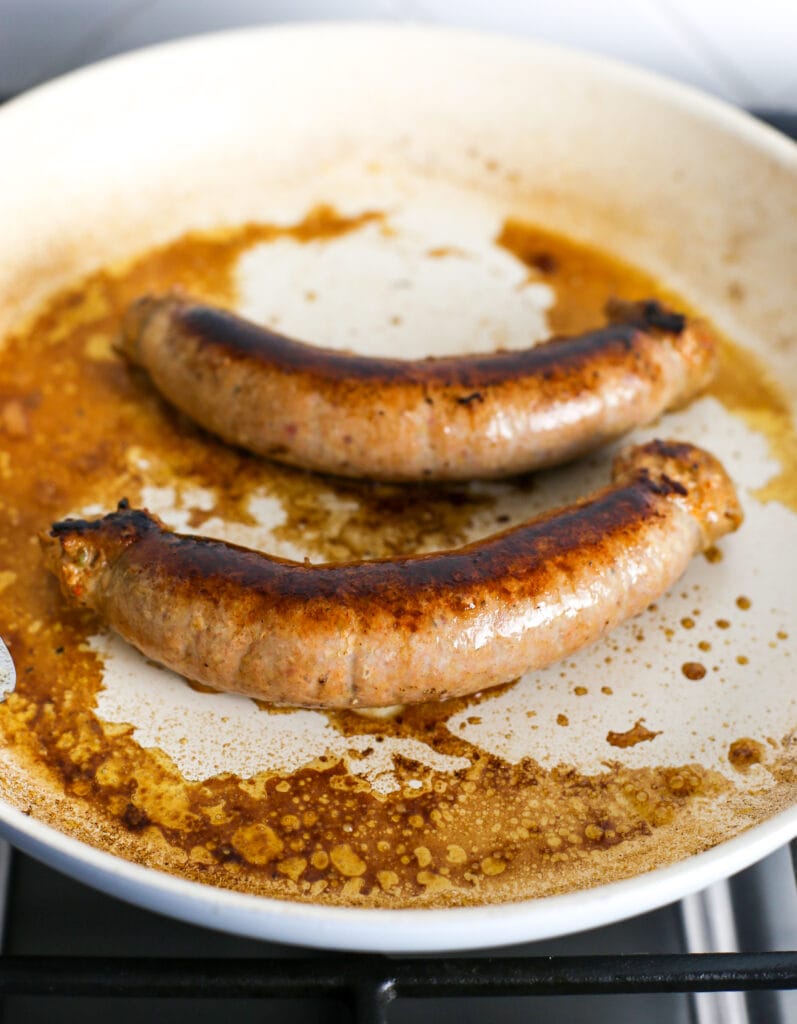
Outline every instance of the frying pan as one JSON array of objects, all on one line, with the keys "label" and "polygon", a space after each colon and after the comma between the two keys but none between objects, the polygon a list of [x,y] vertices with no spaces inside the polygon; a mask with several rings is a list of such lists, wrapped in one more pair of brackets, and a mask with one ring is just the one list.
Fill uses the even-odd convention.
[{"label": "frying pan", "polygon": [[[252,249],[240,259],[235,305],[256,318],[276,311],[286,327],[313,337],[340,323],[336,344],[424,356],[479,346],[487,329],[498,344],[520,344],[524,324],[545,313],[545,301],[511,262],[495,256],[494,238],[506,217],[519,218],[608,251],[656,276],[767,367],[769,393],[793,405],[797,384],[793,349],[797,159],[793,144],[739,112],[688,89],[596,57],[497,36],[415,28],[323,25],[233,32],[145,50],[65,77],[9,104],[0,113],[0,337],[17,327],[56,291],[183,234],[252,222],[293,224],[324,202],[348,214],[378,208],[382,221],[345,241]],[[793,733],[797,711],[788,626],[797,611],[794,575],[795,509],[789,490],[788,425],[772,430],[764,408],[724,405],[710,396],[637,436],[683,435],[716,451],[737,480],[747,516],[745,527],[723,545],[721,562],[698,561],[659,607],[603,645],[452,714],[448,722],[479,755],[515,767],[533,760],[542,777],[606,779],[613,773],[708,773],[714,786],[684,804],[674,821],[557,868],[550,856],[524,875],[437,897],[428,893],[375,905],[353,887],[332,898],[300,889],[272,891],[237,874],[210,884],[145,831],[122,831],[88,801],[66,790],[9,742],[0,751],[0,828],[17,846],[86,882],[152,909],[239,934],[339,949],[424,951],[473,948],[565,934],[662,905],[744,867],[797,834]],[[89,710],[103,726],[129,726],[140,750],[159,752],[185,780],[292,776],[323,755],[339,760],[359,785],[392,800],[400,758],[415,758],[418,789],[468,768],[390,735],[378,766],[370,743],[340,735],[319,712],[269,713],[240,698],[197,693],[100,631],[90,642],[105,672]],[[512,516],[571,499],[605,480],[608,452],[525,486],[499,485],[481,495],[493,513]],[[246,531],[221,516],[217,534],[301,557],[301,534],[278,550],[287,512],[275,501],[263,501]],[[717,667],[699,685],[679,670],[694,657],[696,635],[678,624],[698,613]],[[414,333],[399,335],[378,327],[394,310],[379,283],[392,275]],[[175,493],[152,487],[147,502],[173,526],[185,525]],[[607,744],[607,734],[628,731],[641,719],[656,738],[621,749]],[[754,739],[761,762],[734,768],[728,747],[743,737]],[[465,256],[436,278],[429,257],[435,242]],[[498,844],[524,827],[508,817],[494,821]],[[300,304],[293,294],[312,277],[322,301]],[[420,842],[405,855],[422,869],[430,851]],[[474,513],[470,534],[490,532],[487,519]],[[499,875],[495,857],[481,860],[485,875]]]}]

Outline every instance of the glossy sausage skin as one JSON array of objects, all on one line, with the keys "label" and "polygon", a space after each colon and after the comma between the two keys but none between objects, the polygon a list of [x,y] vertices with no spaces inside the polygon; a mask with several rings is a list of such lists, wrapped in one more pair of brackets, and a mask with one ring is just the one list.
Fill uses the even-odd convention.
[{"label": "glossy sausage skin", "polygon": [[172,296],[140,299],[127,313],[119,339],[119,348],[132,363],[142,366],[163,396],[203,427],[227,441],[277,461],[343,476],[399,481],[497,478],[565,462],[689,400],[709,383],[716,369],[716,343],[707,330],[663,309],[655,302],[613,305],[613,324],[579,336],[555,339],[527,350],[420,360],[369,358],[303,344],[227,313]]},{"label": "glossy sausage skin", "polygon": [[170,533],[151,515],[125,507],[98,520],[68,519],[54,524],[43,540],[47,562],[71,600],[91,608],[143,653],[184,675],[221,690],[243,693],[279,704],[334,707],[381,706],[452,697],[489,687],[546,665],[594,641],[624,620],[642,611],[682,574],[693,555],[739,525],[742,516],[732,484],[715,458],[697,448],[675,442],[655,442],[626,451],[616,460],[613,485],[578,503],[457,550],[368,562],[316,565],[291,562],[218,541]]}]

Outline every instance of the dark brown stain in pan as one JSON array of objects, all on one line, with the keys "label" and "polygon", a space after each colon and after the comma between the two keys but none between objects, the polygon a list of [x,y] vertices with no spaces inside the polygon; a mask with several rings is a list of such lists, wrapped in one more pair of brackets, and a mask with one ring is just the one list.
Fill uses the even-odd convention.
[{"label": "dark brown stain in pan", "polygon": [[[474,516],[488,513],[495,499],[470,487],[400,487],[329,480],[255,459],[216,442],[164,405],[145,380],[114,356],[111,343],[124,307],[141,294],[181,286],[207,303],[234,304],[233,270],[238,256],[254,243],[285,237],[307,245],[385,221],[378,210],[347,218],[323,206],[292,226],[251,225],[212,234],[192,234],[119,266],[91,276],[53,298],[23,332],[9,337],[0,353],[0,628],[18,666],[18,689],[0,707],[6,758],[0,793],[31,813],[105,849],[198,880],[291,899],[392,906],[491,902],[560,891],[641,871],[714,840],[692,827],[701,806],[728,794],[728,780],[695,764],[632,769],[613,759],[591,775],[568,765],[541,767],[545,751],[514,764],[481,750],[451,719],[464,713],[474,726],[501,688],[467,700],[402,709],[386,720],[340,711],[325,717],[339,734],[359,738],[349,757],[362,758],[363,735],[376,746],[390,736],[418,740],[439,754],[465,758],[468,767],[447,773],[397,756],[394,792],[377,793],[341,759],[323,756],[293,774],[265,772],[248,779],[225,773],[203,781],[187,781],[163,751],[141,747],[128,724],[101,722],[93,711],[104,667],[86,641],[101,627],[90,614],[68,609],[40,561],[35,537],[70,510],[90,504],[111,509],[122,494],[138,505],[144,485],[174,486],[197,533],[211,516],[251,524],[247,503],[253,493],[276,496],[286,510],[286,522],[274,532],[329,561],[391,556],[461,544]],[[607,298],[668,297],[648,278],[593,250],[515,222],[508,222],[499,241],[558,289],[552,324],[558,334],[598,328]],[[784,421],[766,418],[781,400],[765,376],[751,392],[749,361],[733,371],[736,349],[724,347],[728,371],[714,390],[720,400],[778,432]],[[197,485],[212,491],[212,508],[192,508],[184,490]],[[791,785],[795,775],[785,762],[779,775]],[[528,478],[511,484],[521,491],[535,486]],[[150,460],[143,468],[131,445]]]},{"label": "dark brown stain in pan", "polygon": [[648,742],[654,740],[657,736],[661,734],[661,730],[657,731],[653,731],[647,728],[644,724],[644,719],[638,719],[631,728],[623,732],[608,731],[606,738],[606,742],[613,746],[624,749],[638,744],[642,742]]},{"label": "dark brown stain in pan", "polygon": [[758,741],[745,736],[731,743],[728,752],[728,759],[734,768],[738,771],[744,772],[754,765],[761,763],[765,760],[765,749],[763,744]]}]

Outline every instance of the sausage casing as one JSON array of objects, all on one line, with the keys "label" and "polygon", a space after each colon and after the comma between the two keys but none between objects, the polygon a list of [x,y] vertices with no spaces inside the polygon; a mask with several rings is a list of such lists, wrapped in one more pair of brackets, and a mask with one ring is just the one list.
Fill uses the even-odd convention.
[{"label": "sausage casing", "polygon": [[321,472],[394,481],[496,478],[562,463],[655,418],[666,409],[685,403],[708,384],[716,368],[716,343],[706,329],[654,303],[615,304],[612,324],[575,337],[554,339],[527,350],[420,360],[368,358],[296,342],[231,314],[171,296],[140,299],[127,313],[118,346],[131,362],[144,368],[161,394],[200,425],[226,441],[275,460]]},{"label": "sausage casing", "polygon": [[243,693],[279,704],[334,707],[382,706],[458,696],[495,685],[546,665],[590,643],[655,600],[682,574],[692,556],[738,526],[742,516],[733,486],[716,458],[689,444],[659,441],[627,450],[616,459],[613,484],[582,501],[454,551],[365,562],[313,565],[292,562],[214,540],[171,533],[154,517],[126,506],[97,520],[61,520],[42,539],[47,562],[71,600],[94,609],[119,634],[147,655],[181,674],[221,690]]}]

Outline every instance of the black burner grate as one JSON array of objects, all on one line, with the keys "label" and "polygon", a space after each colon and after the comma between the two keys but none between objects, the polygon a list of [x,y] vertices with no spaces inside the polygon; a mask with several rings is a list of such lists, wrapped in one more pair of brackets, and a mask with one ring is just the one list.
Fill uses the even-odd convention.
[{"label": "black burner grate", "polygon": [[[767,992],[757,999],[770,999],[772,991],[797,989],[797,952],[596,954],[583,955],[582,949],[614,948],[613,939],[564,946],[580,955],[517,955],[517,949],[504,954],[409,957],[318,953],[238,939],[179,924],[119,903],[42,867],[21,854],[13,854],[5,956],[0,956],[0,1022],[115,1019],[120,1024],[150,1011],[157,1020],[202,1021],[351,1021],[362,1024],[415,1019],[419,1000],[436,1000],[433,1013],[426,1005],[424,1020],[460,1021],[459,1008],[467,1004],[470,1020],[526,1020],[534,1010],[551,1006],[538,997],[601,997],[588,1016],[571,1018],[592,1020],[616,994],[723,992]],[[673,948],[672,936],[664,940],[650,931],[668,929],[667,909],[642,919],[647,949]],[[662,1005],[660,1021],[687,1020],[688,1003]],[[736,882],[751,890],[749,871]],[[745,1020],[780,1019],[756,1014]],[[549,949],[563,949],[562,942],[546,944]],[[513,997],[526,1000],[509,1009]]]},{"label": "black burner grate", "polygon": [[659,992],[699,992],[797,988],[797,952],[564,957],[408,958],[356,955],[281,959],[267,963],[260,959],[229,960],[171,958],[6,956],[0,960],[0,996],[65,996],[131,998],[208,999],[325,998],[347,1003],[356,1024],[379,1024],[387,1019],[387,1008],[395,998],[487,997]]}]

